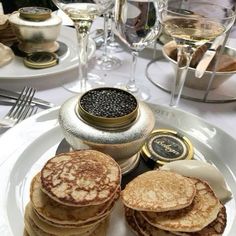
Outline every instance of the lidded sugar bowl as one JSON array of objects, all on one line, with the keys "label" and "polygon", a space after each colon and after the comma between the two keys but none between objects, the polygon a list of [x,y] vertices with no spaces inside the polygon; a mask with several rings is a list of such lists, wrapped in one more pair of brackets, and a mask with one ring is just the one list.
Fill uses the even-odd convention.
[{"label": "lidded sugar bowl", "polygon": [[18,48],[22,51],[26,53],[30,53],[46,51],[49,52],[54,52],[58,50],[59,46],[58,42],[56,40],[59,35],[62,21],[60,17],[55,14],[51,13],[51,9],[40,7],[25,7],[20,9],[16,12],[12,13],[9,18],[9,22],[11,23],[13,29],[16,36],[19,41]]},{"label": "lidded sugar bowl", "polygon": [[138,163],[139,159],[139,152],[142,148],[147,138],[154,128],[155,124],[155,118],[151,109],[143,102],[138,101],[133,95],[123,90],[115,88],[104,87],[102,88],[92,89],[81,95],[80,97],[76,96],[69,99],[61,106],[59,113],[59,122],[66,140],[73,149],[77,149],[88,148],[100,151],[110,155],[119,163],[123,174],[130,172]]}]

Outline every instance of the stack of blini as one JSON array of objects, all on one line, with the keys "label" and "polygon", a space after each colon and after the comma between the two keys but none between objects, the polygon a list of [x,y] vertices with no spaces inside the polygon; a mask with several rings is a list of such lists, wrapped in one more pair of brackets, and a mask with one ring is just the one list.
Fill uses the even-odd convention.
[{"label": "stack of blini", "polygon": [[109,156],[97,151],[89,150],[81,150],[75,152],[65,153],[57,155],[49,160],[42,169],[33,179],[31,183],[30,194],[30,201],[26,207],[25,214],[25,235],[34,236],[90,236],[102,236],[106,235],[106,229],[108,224],[109,216],[117,199],[119,198],[120,190],[121,173],[119,165]]},{"label": "stack of blini", "polygon": [[8,19],[9,17],[8,15],[0,14],[0,42],[7,46],[12,46],[13,44],[13,43],[17,42],[17,39],[15,34]]},{"label": "stack of blini", "polygon": [[127,223],[138,236],[170,236],[174,235],[193,236],[215,236],[222,235],[226,226],[226,212],[225,208],[216,197],[213,191],[206,182],[193,178],[188,178],[170,171],[157,170],[147,172],[137,177],[129,183],[121,193],[122,200],[125,206],[125,214]]}]

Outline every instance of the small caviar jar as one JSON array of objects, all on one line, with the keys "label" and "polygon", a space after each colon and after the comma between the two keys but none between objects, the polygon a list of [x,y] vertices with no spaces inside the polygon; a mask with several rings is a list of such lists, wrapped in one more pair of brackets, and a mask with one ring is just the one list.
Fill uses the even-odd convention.
[{"label": "small caviar jar", "polygon": [[11,24],[15,34],[19,42],[18,47],[20,50],[26,53],[43,52],[41,51],[53,52],[57,51],[60,45],[56,41],[59,35],[61,27],[62,21],[60,17],[55,14],[51,13],[51,9],[40,7],[25,7],[20,9],[16,12],[14,12],[10,15],[9,20]]},{"label": "small caviar jar", "polygon": [[141,152],[142,156],[147,163],[149,165],[153,168],[159,167],[165,164],[173,161],[182,160],[186,160],[193,159],[194,154],[194,150],[193,146],[191,142],[187,137],[180,133],[175,130],[165,129],[156,129],[152,131],[152,132],[146,140]]},{"label": "small caviar jar", "polygon": [[144,102],[140,102],[131,94],[121,89],[104,87],[90,90],[78,98],[77,96],[71,98],[62,105],[59,112],[59,122],[66,140],[73,149],[90,148],[106,153],[113,157],[120,165],[123,174],[127,173],[133,169],[138,163],[139,157],[139,153],[147,138],[154,128],[155,124],[155,118],[153,112]]}]

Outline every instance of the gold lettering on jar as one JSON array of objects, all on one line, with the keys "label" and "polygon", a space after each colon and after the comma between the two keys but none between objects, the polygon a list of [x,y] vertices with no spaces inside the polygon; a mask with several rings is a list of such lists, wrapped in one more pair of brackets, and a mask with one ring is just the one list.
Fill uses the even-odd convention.
[{"label": "gold lettering on jar", "polygon": [[172,153],[176,155],[180,155],[180,152],[179,152],[175,150],[171,147],[171,144],[166,144],[165,141],[161,140],[155,140],[154,142],[159,145],[163,147],[165,150],[166,151],[170,153]]}]

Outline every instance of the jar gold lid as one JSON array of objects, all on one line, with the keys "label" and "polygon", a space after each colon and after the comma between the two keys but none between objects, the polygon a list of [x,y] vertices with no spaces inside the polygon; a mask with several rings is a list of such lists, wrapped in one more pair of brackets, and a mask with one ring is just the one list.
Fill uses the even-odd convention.
[{"label": "jar gold lid", "polygon": [[58,64],[59,60],[56,54],[51,52],[37,52],[30,54],[25,57],[23,61],[26,66],[31,68],[38,69],[46,68],[54,66],[57,64]]},{"label": "jar gold lid", "polygon": [[43,21],[49,19],[51,17],[51,13],[52,11],[50,9],[41,7],[23,7],[18,10],[20,14],[20,18],[22,18],[26,20],[33,21]]},{"label": "jar gold lid", "polygon": [[192,144],[189,139],[180,133],[176,131],[167,129],[158,129],[153,131],[147,139],[145,144],[142,149],[141,153],[145,161],[153,166],[161,166],[169,162],[179,160],[183,160],[192,159],[194,153]]},{"label": "jar gold lid", "polygon": [[80,98],[78,102],[77,110],[80,117],[90,124],[97,127],[113,129],[122,128],[131,125],[136,118],[138,114],[138,103],[136,99],[133,95],[126,91],[116,88],[104,87],[90,90],[83,94]]}]

